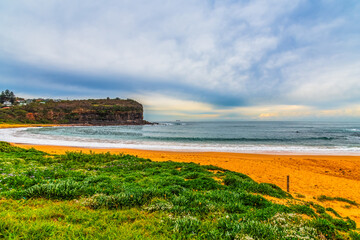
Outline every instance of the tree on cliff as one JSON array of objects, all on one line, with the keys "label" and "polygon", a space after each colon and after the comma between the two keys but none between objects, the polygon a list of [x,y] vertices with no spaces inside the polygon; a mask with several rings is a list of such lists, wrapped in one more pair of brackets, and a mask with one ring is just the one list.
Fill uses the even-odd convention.
[{"label": "tree on cliff", "polygon": [[3,103],[7,101],[11,102],[13,104],[15,102],[16,98],[13,92],[7,89],[7,90],[1,92],[0,97],[0,103]]}]

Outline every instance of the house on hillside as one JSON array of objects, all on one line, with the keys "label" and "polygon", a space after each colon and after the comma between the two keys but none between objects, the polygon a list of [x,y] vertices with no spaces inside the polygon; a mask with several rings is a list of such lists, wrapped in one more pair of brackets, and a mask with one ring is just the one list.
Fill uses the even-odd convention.
[{"label": "house on hillside", "polygon": [[8,101],[5,101],[3,104],[3,106],[8,107],[12,106],[12,103]]},{"label": "house on hillside", "polygon": [[20,106],[24,106],[28,104],[26,102],[25,99],[19,98],[16,100],[16,104]]}]

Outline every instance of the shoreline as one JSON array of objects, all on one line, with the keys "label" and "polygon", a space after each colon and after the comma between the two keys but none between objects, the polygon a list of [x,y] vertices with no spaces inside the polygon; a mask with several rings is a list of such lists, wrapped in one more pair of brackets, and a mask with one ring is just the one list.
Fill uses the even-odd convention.
[{"label": "shoreline", "polygon": [[[93,152],[98,153],[104,153],[109,152],[115,154],[124,153],[150,159],[154,161],[165,161],[192,162],[204,165],[214,165],[226,169],[242,173],[247,175],[257,182],[272,183],[286,191],[286,177],[290,175],[290,192],[294,197],[304,195],[299,199],[317,203],[327,208],[331,207],[344,216],[348,216],[360,224],[360,206],[350,206],[344,202],[334,201],[319,202],[316,198],[322,195],[333,197],[340,197],[359,202],[360,196],[360,190],[356,187],[360,185],[360,156],[347,154],[314,154],[261,152],[253,153],[244,153],[213,151],[215,152],[205,151],[167,150],[146,150],[125,148],[85,147],[59,146],[39,144],[33,144],[11,143],[13,145],[25,148],[34,148],[52,154],[62,154],[68,151],[81,151],[85,153]],[[0,124],[0,128],[11,128],[72,126],[76,125],[22,124]]]},{"label": "shoreline", "polygon": [[338,211],[341,215],[348,216],[360,224],[360,208],[355,206],[350,206],[344,202],[332,201],[319,202],[316,198],[322,195],[333,197],[340,197],[359,202],[360,196],[360,189],[356,187],[360,185],[360,156],[309,155],[291,155],[263,154],[234,153],[224,152],[182,152],[110,148],[92,148],[72,147],[41,145],[16,144],[12,143],[13,145],[25,148],[34,148],[52,154],[62,154],[68,151],[81,151],[85,153],[93,152],[96,153],[104,153],[109,152],[115,154],[128,154],[157,161],[193,162],[203,165],[213,165],[233,171],[240,172],[247,175],[257,182],[272,183],[286,191],[286,177],[290,175],[290,192],[294,197],[303,195],[303,200],[315,202],[325,207],[330,207]]},{"label": "shoreline", "polygon": [[195,150],[187,149],[175,149],[170,148],[164,149],[149,149],[138,147],[110,147],[96,146],[98,147],[90,146],[74,146],[63,144],[56,145],[50,144],[44,144],[19,142],[9,141],[4,141],[16,145],[22,145],[41,146],[45,146],[57,148],[70,148],[86,150],[100,150],[100,152],[109,151],[111,152],[120,150],[133,151],[142,151],[178,153],[193,153],[216,154],[234,154],[257,155],[262,155],[287,156],[297,156],[320,157],[358,157],[360,160],[360,153],[356,153],[340,152],[336,153],[332,152],[302,152],[280,151],[266,151],[262,150],[244,151],[223,151],[213,150],[215,151],[194,149]]},{"label": "shoreline", "polygon": [[102,126],[129,126],[148,125],[155,125],[159,123],[154,123],[144,120],[144,122],[142,123],[134,123],[114,124],[105,124],[101,125],[97,124],[84,124],[80,123],[78,124],[74,123],[64,124],[40,124],[42,123],[37,124],[33,124],[23,123],[25,124],[19,123],[0,123],[0,129],[13,128],[22,128],[41,127],[76,127],[74,126],[80,127],[97,126],[101,127]]},{"label": "shoreline", "polygon": [[3,136],[0,141],[13,142],[11,143],[30,145],[44,145],[64,147],[75,147],[87,149],[127,149],[153,151],[183,152],[222,153],[255,154],[293,156],[301,156],[305,155],[310,156],[349,156],[360,157],[360,153],[359,148],[349,148],[337,146],[333,147],[333,148],[290,145],[242,145],[241,147],[229,145],[225,146],[214,146],[210,144],[206,144],[199,146],[189,144],[175,145],[171,143],[167,144],[154,142],[133,142],[131,141],[125,142],[102,140],[94,141],[81,139],[77,137],[66,137],[63,139],[57,139],[56,137],[48,136],[44,139],[35,138],[31,138],[15,136],[17,129],[22,130],[29,128],[54,127],[85,127],[91,125],[75,124],[8,124],[0,123],[0,131],[4,131]]},{"label": "shoreline", "polygon": [[0,123],[0,129],[13,128],[22,128],[39,127],[52,127],[69,126],[74,126],[72,125],[53,124],[18,124],[4,123]]}]

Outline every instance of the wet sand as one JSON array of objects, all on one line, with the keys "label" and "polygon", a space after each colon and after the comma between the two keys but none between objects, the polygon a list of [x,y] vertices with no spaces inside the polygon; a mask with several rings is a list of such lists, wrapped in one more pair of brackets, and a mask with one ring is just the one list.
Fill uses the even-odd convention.
[{"label": "wet sand", "polygon": [[67,151],[80,151],[87,152],[92,151],[98,153],[102,152],[121,153],[129,154],[144,158],[148,158],[154,161],[168,161],[193,162],[205,165],[213,165],[234,171],[240,172],[249,176],[257,182],[274,183],[286,191],[286,176],[290,175],[290,193],[295,197],[300,194],[305,196],[304,200],[309,201],[313,201],[327,207],[331,207],[344,216],[348,216],[360,224],[360,208],[343,202],[334,201],[318,202],[315,198],[321,195],[346,198],[360,203],[360,156],[340,156],[298,155],[251,154],[212,152],[184,152],[162,151],[139,150],[127,149],[94,149],[56,146],[30,145],[16,144],[15,145],[26,148],[33,147],[44,152],[61,154]]}]

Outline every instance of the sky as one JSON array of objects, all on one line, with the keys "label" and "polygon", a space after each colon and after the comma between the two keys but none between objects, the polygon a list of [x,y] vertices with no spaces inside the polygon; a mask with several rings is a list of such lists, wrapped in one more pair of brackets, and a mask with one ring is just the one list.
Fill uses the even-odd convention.
[{"label": "sky", "polygon": [[150,121],[185,120],[207,121],[232,120],[360,120],[360,1],[356,0],[218,0],[151,0],[20,0],[14,1],[0,1],[0,90],[10,89],[18,96],[29,98],[41,97],[46,98],[78,99],[115,97],[135,99],[144,105],[146,119]]}]

